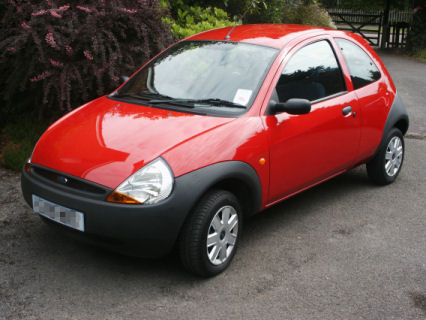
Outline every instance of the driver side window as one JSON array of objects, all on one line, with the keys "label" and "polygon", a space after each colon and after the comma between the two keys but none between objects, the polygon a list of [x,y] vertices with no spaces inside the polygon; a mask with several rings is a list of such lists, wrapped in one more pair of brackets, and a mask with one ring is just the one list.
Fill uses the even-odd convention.
[{"label": "driver side window", "polygon": [[325,39],[308,45],[297,51],[289,60],[283,70],[280,78],[276,87],[276,94],[274,98],[278,98],[278,102],[285,102],[289,99],[294,98],[301,98],[313,101],[325,98],[347,90],[342,73],[330,44]]}]

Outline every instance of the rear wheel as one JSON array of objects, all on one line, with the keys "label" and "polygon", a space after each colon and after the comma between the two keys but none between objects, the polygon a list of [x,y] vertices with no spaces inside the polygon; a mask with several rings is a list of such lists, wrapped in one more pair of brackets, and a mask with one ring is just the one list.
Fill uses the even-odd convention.
[{"label": "rear wheel", "polygon": [[230,263],[235,253],[241,232],[242,222],[242,214],[241,207],[236,197],[230,192],[223,190],[213,190],[204,196],[200,201],[184,226],[181,235],[179,245],[181,259],[184,266],[190,271],[198,275],[207,277],[217,275],[226,269]]},{"label": "rear wheel", "polygon": [[405,147],[403,135],[398,128],[392,128],[387,135],[386,141],[382,148],[378,152],[374,158],[367,163],[367,171],[370,178],[377,184],[384,185],[392,183],[397,177],[401,170],[404,158]]}]

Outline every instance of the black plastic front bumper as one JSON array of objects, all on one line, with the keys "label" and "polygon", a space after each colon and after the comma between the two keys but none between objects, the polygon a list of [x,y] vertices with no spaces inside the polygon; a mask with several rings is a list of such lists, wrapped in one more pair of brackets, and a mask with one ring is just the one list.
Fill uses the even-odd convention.
[{"label": "black plastic front bumper", "polygon": [[[64,231],[69,231],[72,235],[126,254],[148,257],[157,257],[165,255],[173,248],[185,219],[194,206],[205,193],[219,184],[224,188],[223,181],[239,181],[244,184],[244,194],[239,194],[244,200],[245,214],[250,215],[256,213],[260,209],[262,192],[260,181],[254,169],[246,163],[239,161],[226,161],[204,167],[181,176],[175,179],[172,193],[168,198],[155,205],[129,205],[106,202],[106,198],[112,190],[103,186],[92,183],[86,180],[33,164],[29,174],[23,171],[21,180],[22,190],[25,199],[32,208],[32,195],[34,194],[49,201],[84,213],[85,232],[76,231],[53,221],[49,224],[56,226]],[[46,222],[51,221],[45,218]]]},{"label": "black plastic front bumper", "polygon": [[[32,198],[33,194],[55,203],[84,213],[85,232],[77,231],[44,218],[50,224],[68,232],[72,236],[127,254],[146,257],[157,257],[162,256],[170,252],[177,238],[182,225],[196,198],[187,193],[185,178],[179,178],[175,180],[174,189],[170,197],[158,204],[152,205],[130,205],[111,203],[104,200],[111,190],[101,186],[97,186],[105,191],[105,195],[92,193],[67,186],[39,174],[34,170],[38,168],[47,171],[45,168],[33,166],[30,173],[23,171],[21,179],[21,184],[24,197],[27,203],[32,207]],[[61,175],[71,179],[85,181],[74,177],[59,173]],[[58,174],[56,171],[48,169],[49,172]]]}]

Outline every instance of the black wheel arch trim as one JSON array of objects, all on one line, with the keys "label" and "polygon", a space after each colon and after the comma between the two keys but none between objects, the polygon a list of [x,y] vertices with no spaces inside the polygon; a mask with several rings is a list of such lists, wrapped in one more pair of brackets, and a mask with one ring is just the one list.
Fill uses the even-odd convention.
[{"label": "black wheel arch trim", "polygon": [[[404,136],[408,130],[409,124],[409,119],[407,111],[405,106],[398,92],[397,92],[387,117],[384,128],[382,133],[382,137],[379,145],[374,156],[378,153],[385,144],[387,135],[390,130],[394,127],[398,127],[401,131]],[[398,124],[402,124],[402,127],[399,127]]]},{"label": "black wheel arch trim", "polygon": [[247,198],[250,202],[249,205],[242,203],[241,206],[246,206],[246,210],[245,214],[251,215],[258,212],[260,208],[262,199],[262,189],[260,180],[254,168],[246,162],[238,161],[231,161],[221,162],[204,167],[191,172],[177,178],[175,179],[182,181],[188,190],[196,191],[194,205],[209,190],[217,186],[223,186],[224,182],[226,186],[226,181],[235,180],[242,182],[248,189],[249,193]]}]

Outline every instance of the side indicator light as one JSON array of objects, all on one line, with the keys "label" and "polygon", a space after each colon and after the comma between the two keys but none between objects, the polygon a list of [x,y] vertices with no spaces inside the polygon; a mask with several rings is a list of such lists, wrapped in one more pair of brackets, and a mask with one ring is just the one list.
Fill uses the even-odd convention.
[{"label": "side indicator light", "polygon": [[259,160],[259,164],[262,165],[264,165],[266,162],[265,158],[260,158]]},{"label": "side indicator light", "polygon": [[111,202],[117,203],[132,204],[140,204],[141,202],[129,196],[116,191],[114,191],[107,197],[106,201]]}]

